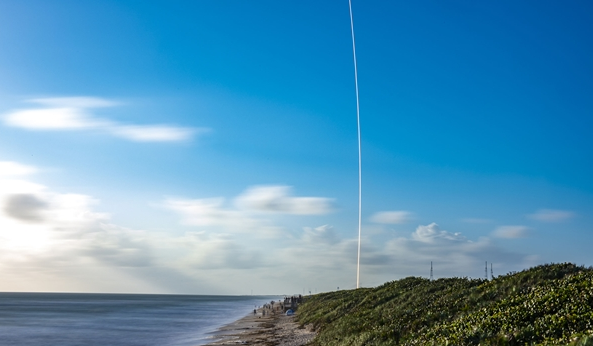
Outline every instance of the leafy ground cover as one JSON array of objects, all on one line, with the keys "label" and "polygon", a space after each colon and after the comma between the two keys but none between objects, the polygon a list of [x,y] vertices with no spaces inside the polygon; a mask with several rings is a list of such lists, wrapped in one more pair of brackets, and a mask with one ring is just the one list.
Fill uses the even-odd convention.
[{"label": "leafy ground cover", "polygon": [[450,278],[431,281],[423,278],[411,277],[386,283],[378,287],[338,291],[311,296],[299,307],[298,316],[300,324],[312,324],[319,332],[312,345],[327,346],[390,345],[558,345],[593,346],[593,268],[587,268],[569,263],[542,265],[520,272],[498,277],[492,280],[461,278]]}]

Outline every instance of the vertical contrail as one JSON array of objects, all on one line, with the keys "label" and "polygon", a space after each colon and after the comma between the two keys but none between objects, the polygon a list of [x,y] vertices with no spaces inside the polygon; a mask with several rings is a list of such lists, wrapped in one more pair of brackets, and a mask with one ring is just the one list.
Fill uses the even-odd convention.
[{"label": "vertical contrail", "polygon": [[357,64],[355,42],[354,30],[353,25],[353,18],[352,11],[351,0],[349,0],[350,20],[353,52],[354,64],[355,86],[356,96],[357,118],[358,140],[358,148],[359,158],[358,162],[359,184],[359,191],[358,226],[358,246],[357,269],[357,282],[356,287],[359,288],[360,286],[360,266],[361,244],[361,180],[361,137],[360,124],[359,101],[359,94],[357,72]]}]

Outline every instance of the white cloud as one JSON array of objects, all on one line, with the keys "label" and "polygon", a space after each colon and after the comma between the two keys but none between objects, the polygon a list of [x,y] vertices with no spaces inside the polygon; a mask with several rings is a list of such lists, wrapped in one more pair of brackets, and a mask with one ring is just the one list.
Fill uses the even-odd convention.
[{"label": "white cloud", "polygon": [[464,241],[467,239],[460,234],[462,233],[452,233],[445,231],[440,230],[440,228],[435,222],[425,226],[421,225],[416,228],[415,232],[412,233],[412,239],[423,242],[433,242],[438,238],[450,240],[460,241]]},{"label": "white cloud", "polygon": [[119,105],[115,102],[101,98],[87,97],[62,97],[60,98],[44,98],[28,100],[29,102],[38,104],[46,108],[37,108],[17,110],[5,115],[4,119],[5,125],[32,130],[98,130],[126,139],[139,142],[150,142],[181,141],[188,140],[197,133],[202,133],[208,130],[165,125],[130,125],[122,124],[109,120],[94,117],[90,109],[102,107],[111,107]]},{"label": "white cloud", "polygon": [[374,214],[370,217],[371,222],[385,224],[400,224],[408,222],[412,219],[412,213],[405,211],[384,211],[382,212],[378,212]]},{"label": "white cloud", "polygon": [[46,108],[44,109],[30,109],[18,111],[8,114],[5,118],[5,123],[10,126],[23,128],[31,130],[76,130],[92,128],[98,128],[108,123],[106,122],[93,119],[82,109],[74,108]]},{"label": "white cloud", "polygon": [[529,218],[539,221],[544,222],[558,222],[565,221],[574,217],[575,213],[571,211],[561,210],[545,209],[541,209],[533,214],[528,215]]},{"label": "white cloud", "polygon": [[510,239],[523,238],[529,236],[529,227],[518,225],[510,225],[506,226],[501,226],[495,229],[492,235],[499,238],[506,238]]},{"label": "white cloud", "polygon": [[256,186],[249,188],[242,194],[235,199],[235,203],[239,208],[252,211],[282,213],[300,215],[320,215],[332,212],[332,205],[333,199],[318,197],[291,197],[291,187],[285,186],[269,185],[271,186]]},{"label": "white cloud", "polygon": [[0,177],[19,176],[28,175],[36,172],[38,170],[34,167],[25,165],[15,162],[11,161],[0,161]]}]

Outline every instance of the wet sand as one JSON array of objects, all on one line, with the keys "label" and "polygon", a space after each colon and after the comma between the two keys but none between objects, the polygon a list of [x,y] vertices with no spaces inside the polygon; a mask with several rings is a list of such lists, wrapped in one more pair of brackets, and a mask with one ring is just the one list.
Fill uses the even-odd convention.
[{"label": "wet sand", "polygon": [[270,346],[304,346],[314,338],[315,332],[308,328],[301,328],[294,320],[295,316],[287,316],[278,312],[274,315],[267,312],[265,316],[262,315],[262,309],[259,309],[255,315],[251,314],[230,324],[219,329],[213,336],[214,340],[205,346],[255,345]]}]

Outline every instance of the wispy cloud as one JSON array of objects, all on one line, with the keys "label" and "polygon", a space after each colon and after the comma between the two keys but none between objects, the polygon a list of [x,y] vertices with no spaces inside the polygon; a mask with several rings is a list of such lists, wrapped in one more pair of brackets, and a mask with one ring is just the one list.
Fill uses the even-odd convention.
[{"label": "wispy cloud", "polygon": [[243,193],[235,199],[235,204],[241,209],[260,212],[267,212],[302,215],[320,215],[332,212],[333,199],[321,197],[295,197],[291,196],[291,186],[271,185],[268,186],[256,186],[249,188]]},{"label": "wispy cloud", "polygon": [[178,213],[182,218],[181,220],[183,224],[195,226],[218,226],[223,228],[227,231],[238,232],[248,232],[256,228],[263,229],[263,221],[254,218],[242,211],[225,207],[225,199],[221,197],[217,198],[193,199],[172,198],[166,199],[163,206]]},{"label": "wispy cloud", "polygon": [[543,222],[560,222],[568,220],[574,217],[575,213],[571,211],[562,210],[544,209],[540,209],[533,214],[529,214],[528,217],[535,220]]},{"label": "wispy cloud", "polygon": [[480,224],[491,223],[492,221],[491,219],[479,218],[464,218],[460,220],[465,223]]},{"label": "wispy cloud", "polygon": [[514,239],[519,238],[524,238],[528,236],[530,228],[525,226],[517,225],[508,225],[506,226],[501,226],[496,228],[492,234],[494,236],[500,238]]},{"label": "wispy cloud", "polygon": [[183,259],[183,264],[192,269],[205,269],[210,270],[214,269],[223,271],[227,270],[242,269],[253,269],[267,266],[267,259],[264,252],[261,248],[248,248],[244,246],[236,239],[223,235],[211,234],[204,232],[187,233],[181,240],[183,241],[185,246],[191,249],[191,253]]},{"label": "wispy cloud", "polygon": [[194,129],[159,125],[151,126],[139,126],[141,125],[129,126],[119,125],[117,126],[111,126],[110,130],[112,134],[129,140],[141,142],[162,141],[181,141],[189,139],[195,134],[202,133],[208,131],[207,129]]},{"label": "wispy cloud", "polygon": [[323,243],[332,245],[340,242],[341,240],[335,231],[333,226],[329,225],[323,225],[315,228],[307,227],[303,227],[304,234],[303,238],[306,242],[317,243]]},{"label": "wispy cloud", "polygon": [[371,222],[383,224],[400,224],[405,223],[411,221],[413,214],[407,211],[384,211],[382,212],[378,212],[372,215],[370,219]]},{"label": "wispy cloud", "polygon": [[4,116],[4,123],[9,126],[23,128],[29,130],[45,131],[70,130],[99,130],[115,136],[138,142],[152,142],[181,141],[188,140],[195,135],[209,130],[204,128],[194,128],[165,125],[150,125],[124,124],[109,120],[95,117],[92,113],[92,109],[110,107],[114,107],[120,104],[114,101],[93,97],[58,97],[56,98],[41,98],[28,100],[28,102],[38,104],[38,108],[21,109],[9,113]]},{"label": "wispy cloud", "polygon": [[94,108],[111,107],[116,106],[120,103],[114,101],[108,100],[102,98],[92,97],[55,97],[51,98],[39,98],[27,100],[30,102],[52,107],[63,107],[86,108]]}]

